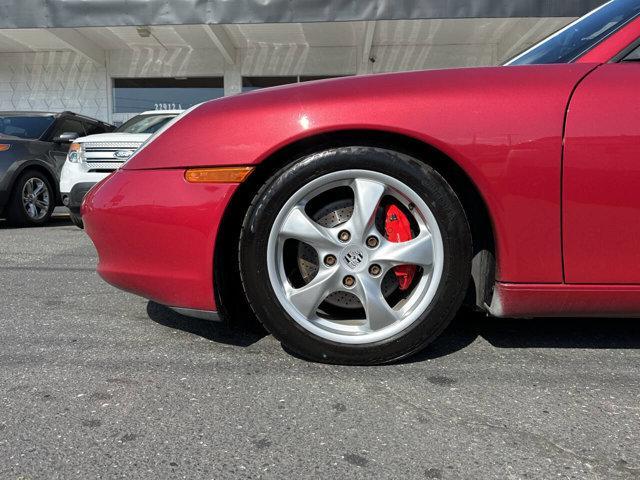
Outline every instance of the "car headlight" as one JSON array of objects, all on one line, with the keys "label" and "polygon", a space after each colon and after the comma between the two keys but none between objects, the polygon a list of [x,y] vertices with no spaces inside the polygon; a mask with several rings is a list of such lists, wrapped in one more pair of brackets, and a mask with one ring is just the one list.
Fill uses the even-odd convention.
[{"label": "car headlight", "polygon": [[68,155],[67,156],[67,160],[72,163],[82,163],[84,160],[84,149],[81,143],[72,143],[69,149]]}]

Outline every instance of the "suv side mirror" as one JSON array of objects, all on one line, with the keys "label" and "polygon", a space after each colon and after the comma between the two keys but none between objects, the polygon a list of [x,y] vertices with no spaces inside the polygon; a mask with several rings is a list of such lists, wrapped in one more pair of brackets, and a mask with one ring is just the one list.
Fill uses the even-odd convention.
[{"label": "suv side mirror", "polygon": [[53,141],[57,143],[70,143],[72,142],[79,137],[79,134],[75,132],[65,132],[60,135],[61,136],[55,137],[54,136]]}]

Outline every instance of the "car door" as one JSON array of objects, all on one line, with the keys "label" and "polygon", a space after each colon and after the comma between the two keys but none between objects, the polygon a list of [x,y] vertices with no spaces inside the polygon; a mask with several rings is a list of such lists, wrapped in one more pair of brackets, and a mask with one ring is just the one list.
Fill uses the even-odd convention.
[{"label": "car door", "polygon": [[640,52],[634,52],[622,62],[600,65],[577,86],[569,106],[566,123],[563,165],[563,243],[565,282],[570,283],[597,284],[640,284],[640,62],[634,60]]},{"label": "car door", "polygon": [[57,120],[56,124],[52,130],[49,139],[52,145],[49,156],[53,167],[56,173],[59,175],[66,158],[70,145],[68,142],[54,142],[53,139],[66,132],[73,132],[78,134],[78,136],[85,136],[85,131],[83,125],[79,120],[71,117],[63,117]]}]

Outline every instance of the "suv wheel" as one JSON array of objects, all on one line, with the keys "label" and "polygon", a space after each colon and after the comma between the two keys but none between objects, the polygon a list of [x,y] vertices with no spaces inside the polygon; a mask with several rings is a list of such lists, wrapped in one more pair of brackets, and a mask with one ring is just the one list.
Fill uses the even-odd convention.
[{"label": "suv wheel", "polygon": [[76,226],[81,229],[84,229],[84,226],[83,221],[81,216],[75,213],[71,212],[70,212],[69,216],[72,223]]},{"label": "suv wheel", "polygon": [[20,175],[14,186],[8,207],[8,218],[9,222],[15,225],[28,226],[37,226],[45,224],[51,216],[55,207],[55,194],[48,179],[41,173],[37,171],[29,170]]}]

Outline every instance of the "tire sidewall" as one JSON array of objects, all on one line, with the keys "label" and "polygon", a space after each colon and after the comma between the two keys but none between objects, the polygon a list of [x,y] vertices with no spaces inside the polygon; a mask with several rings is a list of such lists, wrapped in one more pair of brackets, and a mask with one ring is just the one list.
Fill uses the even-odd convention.
[{"label": "tire sidewall", "polygon": [[[283,168],[259,191],[246,215],[240,245],[240,269],[246,294],[256,314],[268,330],[289,348],[304,357],[319,361],[335,363],[370,364],[393,361],[415,352],[438,336],[448,324],[461,304],[470,275],[471,244],[468,224],[462,207],[456,195],[441,175],[431,167],[409,156],[388,150],[370,147],[343,147],[325,151],[305,157]],[[372,170],[398,179],[414,190],[425,202],[436,218],[442,237],[444,252],[444,262],[441,280],[431,303],[415,322],[393,336],[380,341],[362,344],[344,344],[322,338],[305,329],[289,315],[279,301],[269,278],[267,263],[269,233],[278,214],[288,199],[307,183],[332,172],[351,169]]]},{"label": "tire sidewall", "polygon": [[80,215],[70,211],[69,215],[71,222],[77,227],[81,229],[84,229],[84,224],[81,216]]}]

